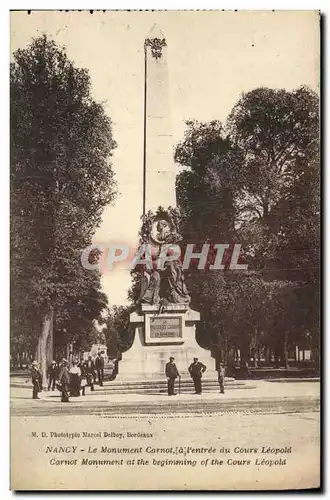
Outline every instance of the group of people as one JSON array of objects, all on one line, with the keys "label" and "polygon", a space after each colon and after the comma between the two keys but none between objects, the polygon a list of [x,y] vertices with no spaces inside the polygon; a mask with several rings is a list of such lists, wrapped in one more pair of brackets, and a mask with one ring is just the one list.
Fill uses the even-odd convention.
[{"label": "group of people", "polygon": [[[76,397],[81,395],[85,395],[85,388],[90,387],[91,391],[95,391],[94,386],[97,382],[101,386],[103,386],[104,376],[104,367],[105,363],[104,358],[99,351],[95,360],[90,355],[86,361],[82,360],[73,359],[70,367],[68,360],[63,359],[61,363],[52,362],[47,371],[48,385],[48,391],[58,388],[62,395],[61,402],[69,402],[69,397]],[[32,365],[31,376],[33,387],[33,399],[39,399],[38,394],[42,389],[42,376],[39,370],[37,361],[33,361]]]},{"label": "group of people", "polygon": [[[104,376],[104,367],[105,363],[102,354],[99,352],[94,362],[91,354],[86,361],[82,361],[73,360],[70,368],[68,360],[64,359],[58,365],[54,360],[47,371],[48,383],[48,391],[58,388],[62,395],[61,402],[69,402],[69,397],[76,397],[81,395],[85,395],[85,387],[90,387],[91,391],[95,391],[94,386],[97,382],[100,386],[103,386]],[[197,359],[199,358],[195,358],[188,368],[188,371],[193,381],[196,394],[202,394],[202,375],[206,370],[206,366]],[[165,374],[168,380],[168,396],[176,395],[175,390],[175,382],[177,378],[182,379],[175,363],[175,358],[171,356],[165,368]],[[42,376],[38,368],[38,363],[33,360],[32,367],[31,376],[33,387],[33,399],[39,399],[38,394],[42,389]],[[225,370],[224,366],[221,362],[218,369],[218,380],[221,394],[224,394],[224,388]]]},{"label": "group of people", "polygon": [[[206,366],[202,363],[195,357],[193,361],[188,368],[189,373],[193,381],[195,390],[195,394],[202,394],[202,375],[206,370]],[[177,378],[181,378],[176,365],[174,361],[175,357],[171,356],[165,368],[165,374],[168,380],[168,396],[177,395],[174,391],[175,385],[175,381]],[[220,363],[218,371],[218,378],[220,390],[220,394],[224,394],[224,386],[225,370],[224,365]]]}]

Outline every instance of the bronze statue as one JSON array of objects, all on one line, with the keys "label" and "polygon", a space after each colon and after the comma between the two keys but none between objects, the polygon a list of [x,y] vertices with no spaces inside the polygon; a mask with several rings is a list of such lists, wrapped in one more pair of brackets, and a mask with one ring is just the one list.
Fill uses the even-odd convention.
[{"label": "bronze statue", "polygon": [[[151,270],[144,270],[142,277],[141,290],[140,296],[136,305],[143,303],[152,305],[157,304],[164,305],[173,303],[177,303],[189,304],[191,299],[188,292],[184,279],[184,275],[181,262],[180,260],[165,262],[164,270],[160,271],[155,269]],[[182,236],[178,232],[178,228],[177,224],[171,215],[162,213],[155,216],[148,212],[142,228],[142,242],[153,245],[155,251],[153,257],[155,265],[157,259],[154,257],[160,253],[162,245],[167,244],[175,244],[182,240]]]},{"label": "bronze statue", "polygon": [[164,272],[164,279],[166,280],[165,289],[165,297],[169,303],[183,303],[188,304],[191,299],[188,293],[188,290],[184,280],[184,276],[181,262],[178,260],[166,262]]},{"label": "bronze statue", "polygon": [[164,219],[158,219],[154,221],[151,229],[150,236],[151,240],[155,242],[155,243],[159,245],[166,244],[175,243],[179,242],[183,237],[176,231],[174,227],[172,227],[168,221]]},{"label": "bronze statue", "polygon": [[160,300],[159,296],[160,284],[160,273],[156,270],[145,270],[144,273],[143,287],[142,292],[140,296],[139,302],[141,303],[154,304],[158,304]]}]

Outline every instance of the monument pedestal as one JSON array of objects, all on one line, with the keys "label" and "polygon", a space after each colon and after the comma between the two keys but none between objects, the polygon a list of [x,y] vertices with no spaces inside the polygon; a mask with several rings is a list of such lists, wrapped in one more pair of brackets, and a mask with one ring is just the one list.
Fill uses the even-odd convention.
[{"label": "monument pedestal", "polygon": [[123,353],[123,357],[119,364],[117,380],[122,381],[162,380],[165,376],[165,367],[171,355],[175,358],[175,362],[182,379],[190,378],[188,367],[196,356],[207,368],[204,378],[216,379],[215,361],[211,356],[209,351],[202,348],[198,345],[195,336],[195,326],[200,317],[199,313],[191,309],[185,304],[171,304],[163,307],[160,312],[160,305],[152,305],[144,304],[139,315],[135,312],[130,315],[130,321],[135,327],[135,335],[133,345],[127,352]]}]

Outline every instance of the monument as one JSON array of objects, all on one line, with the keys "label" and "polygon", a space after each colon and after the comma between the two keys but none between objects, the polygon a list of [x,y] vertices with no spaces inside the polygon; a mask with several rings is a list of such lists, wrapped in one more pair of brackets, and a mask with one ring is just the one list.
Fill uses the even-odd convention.
[{"label": "monument", "polygon": [[142,269],[141,292],[136,305],[136,310],[130,314],[130,322],[134,329],[134,339],[132,347],[124,354],[119,366],[119,380],[152,380],[164,378],[165,366],[170,356],[174,356],[177,367],[183,378],[189,378],[188,367],[195,356],[206,365],[208,377],[216,378],[215,364],[209,352],[198,345],[196,339],[196,324],[200,319],[200,314],[190,308],[190,295],[185,283],[183,269],[179,258],[164,263],[163,270],[155,265],[164,245],[176,245],[183,241],[179,229],[180,216],[176,206],[175,182],[176,172],[172,145],[167,56],[167,44],[164,36],[155,24],[144,44],[145,72],[144,115],[143,202],[143,217],[140,235],[140,244],[148,245],[151,251],[154,266]]}]

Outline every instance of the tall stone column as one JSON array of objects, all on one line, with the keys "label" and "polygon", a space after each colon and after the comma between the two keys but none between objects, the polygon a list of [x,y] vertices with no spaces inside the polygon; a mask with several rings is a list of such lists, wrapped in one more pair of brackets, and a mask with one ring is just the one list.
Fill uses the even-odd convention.
[{"label": "tall stone column", "polygon": [[176,175],[173,154],[173,145],[169,93],[169,83],[167,59],[167,45],[164,35],[158,27],[154,25],[144,43],[145,59],[145,108],[144,124],[145,128],[144,135],[144,207],[143,214],[149,210],[154,211],[160,206],[165,207],[176,207],[175,180]]}]

